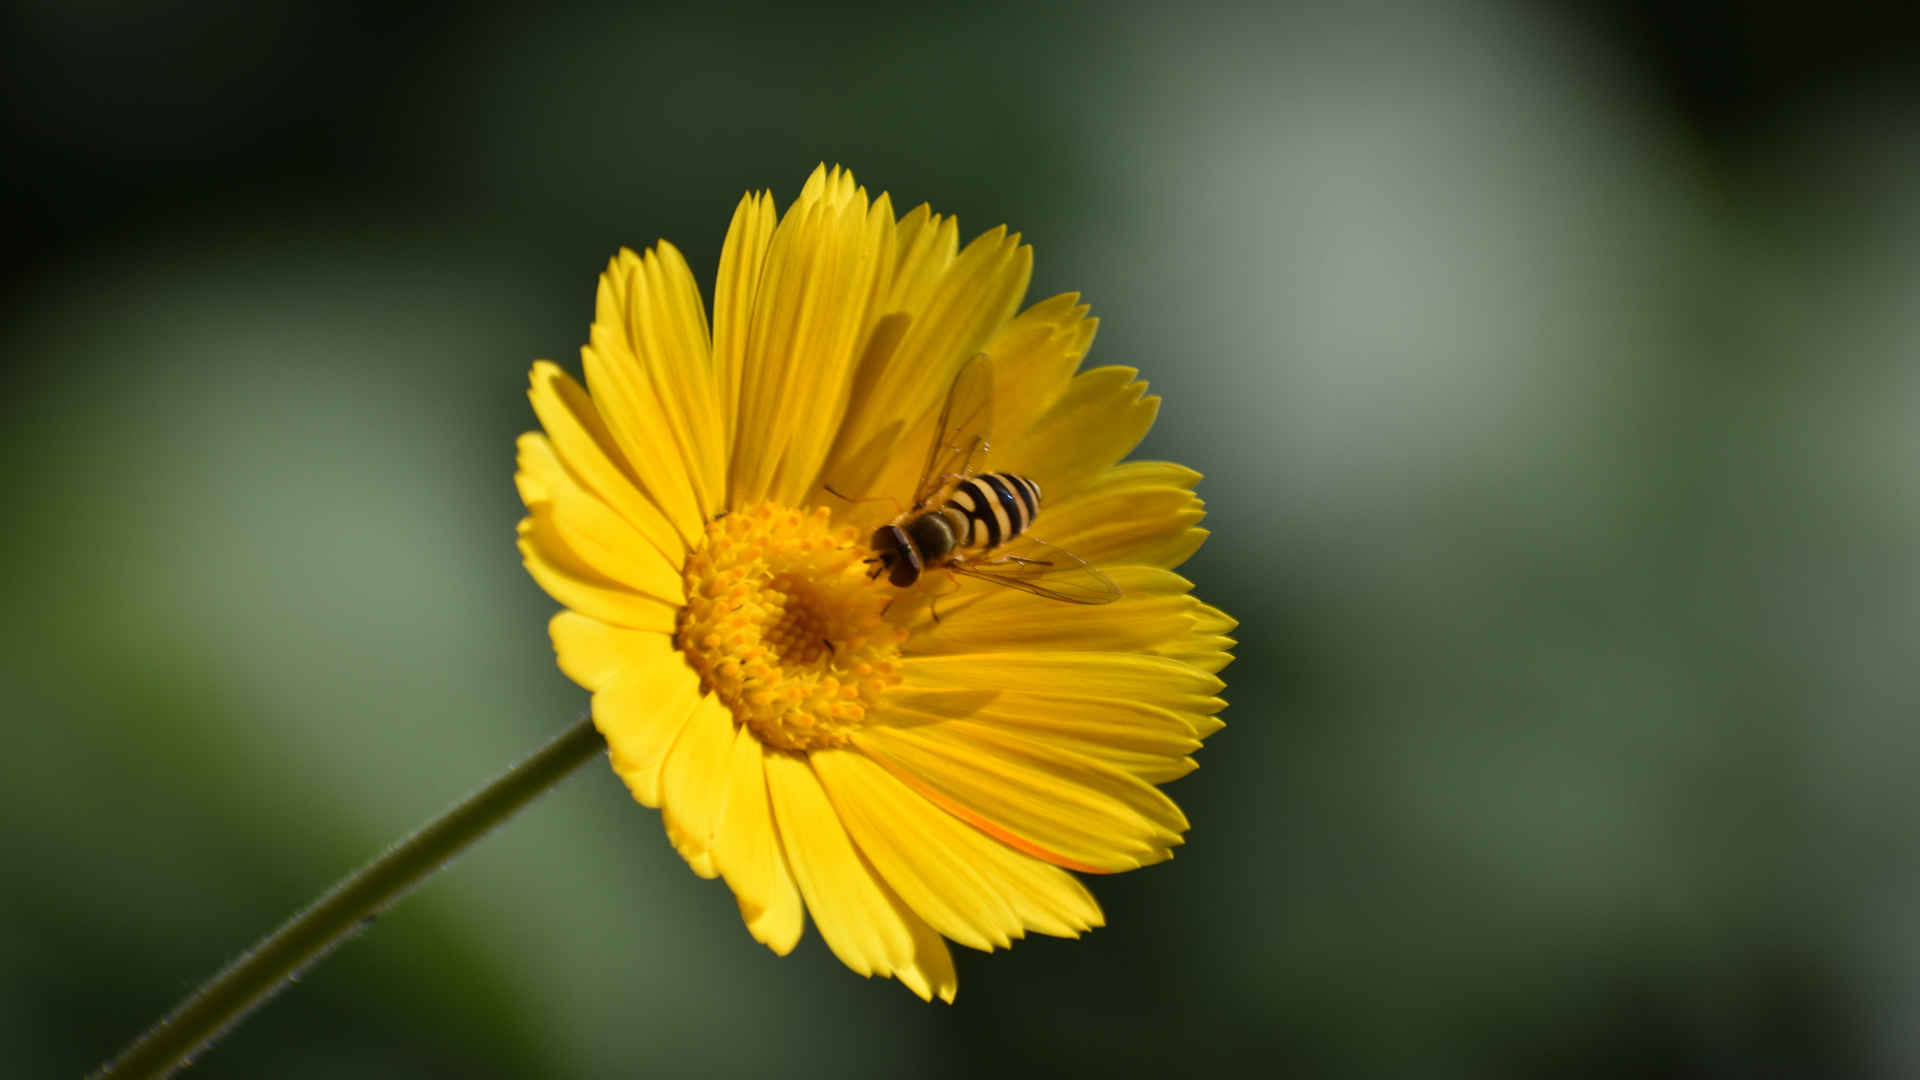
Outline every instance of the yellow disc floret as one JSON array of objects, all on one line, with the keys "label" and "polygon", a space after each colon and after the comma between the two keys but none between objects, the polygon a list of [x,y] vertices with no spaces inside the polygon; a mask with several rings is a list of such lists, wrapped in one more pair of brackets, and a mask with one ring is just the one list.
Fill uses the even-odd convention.
[{"label": "yellow disc floret", "polygon": [[689,556],[685,570],[687,603],[680,616],[676,642],[708,686],[763,743],[784,749],[807,750],[843,745],[864,722],[887,688],[899,682],[896,660],[906,633],[881,617],[892,590],[873,584],[863,559],[870,553],[853,528],[832,529],[826,507],[807,511],[765,502],[726,515],[708,524],[705,544]]}]

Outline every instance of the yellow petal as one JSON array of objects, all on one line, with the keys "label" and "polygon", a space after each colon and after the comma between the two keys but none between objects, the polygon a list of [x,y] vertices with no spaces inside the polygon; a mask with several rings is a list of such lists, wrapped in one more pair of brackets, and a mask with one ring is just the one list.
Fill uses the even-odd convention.
[{"label": "yellow petal", "polygon": [[1158,645],[1150,651],[1154,654],[1168,657],[1210,674],[1220,672],[1233,661],[1232,649],[1237,643],[1235,639],[1224,635],[1204,635],[1190,632]]},{"label": "yellow petal", "polygon": [[[750,322],[760,286],[766,255],[777,220],[775,203],[770,192],[745,194],[737,207],[722,248],[715,292],[713,340],[717,406],[723,422],[725,460],[731,463],[740,435],[740,401]],[[729,507],[740,505],[729,495],[725,504]]]},{"label": "yellow petal", "polygon": [[933,806],[871,760],[849,750],[824,750],[811,754],[812,764],[852,840],[878,874],[921,918],[946,937],[982,951],[1006,946],[1024,931],[1016,915],[997,889],[956,848],[953,834],[970,831],[955,818]]},{"label": "yellow petal", "polygon": [[[663,420],[686,464],[703,521],[724,507],[725,437],[710,354],[709,332],[698,286],[680,251],[664,239],[640,256],[623,248],[602,279],[596,323],[625,326],[627,349],[637,362],[639,381],[629,388],[657,399]],[[652,447],[654,453],[666,452],[668,447]]]},{"label": "yellow petal", "polygon": [[[908,508],[898,500],[910,498],[913,478],[903,438],[907,423],[895,418],[856,447],[851,443],[856,425],[843,423],[817,484],[807,500],[810,505],[828,505],[833,511],[836,525],[855,525],[864,531]],[[849,393],[850,404],[867,400],[875,383],[892,364],[893,352],[909,322],[907,315],[895,313],[880,317],[870,332]]]},{"label": "yellow petal", "polygon": [[1142,460],[1124,462],[1101,474],[1091,486],[1091,490],[1104,491],[1132,488],[1154,488],[1169,486],[1192,491],[1203,478],[1201,473],[1186,466],[1164,461]]},{"label": "yellow petal", "polygon": [[1198,627],[1205,632],[1226,635],[1238,626],[1237,621],[1211,605],[1200,604]]},{"label": "yellow petal", "polygon": [[550,619],[549,628],[559,665],[568,676],[585,689],[598,690],[610,685],[625,667],[644,662],[657,655],[660,646],[673,630],[671,617],[665,626],[647,629],[634,629],[613,625],[574,611],[562,611]]},{"label": "yellow petal", "polygon": [[950,952],[944,940],[930,925],[906,912],[899,898],[882,886],[889,899],[903,914],[911,939],[913,953],[911,962],[895,970],[894,976],[925,1002],[937,996],[945,1003],[953,1003],[957,992],[957,976]]},{"label": "yellow petal", "polygon": [[854,744],[923,796],[1009,846],[1068,869],[1101,874],[1131,869],[1167,858],[1186,827],[1185,819],[1165,795],[1140,779],[1055,747],[1009,736],[984,726],[953,721],[913,727],[868,727],[855,735]]},{"label": "yellow petal", "polygon": [[541,588],[562,605],[609,624],[640,630],[670,631],[674,625],[678,605],[641,594],[592,572],[566,545],[552,525],[550,506],[540,505],[518,525],[519,547],[527,570]]},{"label": "yellow petal", "polygon": [[[894,226],[889,198],[884,192],[868,207],[859,246],[869,253],[877,268],[868,281],[861,325],[854,332],[823,347],[823,354],[837,358],[833,366],[811,373],[801,371],[784,413],[797,419],[781,462],[774,494],[784,501],[802,501],[818,484],[852,398],[852,385],[871,348],[891,354],[897,347],[898,319],[883,319],[875,324],[872,307],[884,285],[883,268],[891,256]],[[845,363],[837,362],[844,348]],[[849,211],[848,226],[853,224]]]},{"label": "yellow petal", "polygon": [[1052,864],[1019,851],[979,831],[969,829],[954,838],[957,852],[998,885],[1023,926],[1030,930],[1056,937],[1075,937],[1088,930],[1104,925],[1104,917],[1095,898],[1076,877]]},{"label": "yellow petal", "polygon": [[1102,653],[1016,651],[904,657],[900,665],[904,690],[944,688],[1063,694],[1138,701],[1179,712],[1216,712],[1219,706],[1213,696],[1225,685],[1217,677],[1166,658]]},{"label": "yellow petal", "polygon": [[1128,462],[1095,478],[1074,495],[1057,500],[1044,487],[1042,508],[1029,532],[1084,559],[1091,565],[1108,568],[1130,563],[1171,569],[1186,561],[1209,533],[1195,525],[1205,517],[1204,504],[1181,475],[1192,471],[1158,462]]},{"label": "yellow petal", "polygon": [[685,545],[656,504],[640,490],[634,478],[636,474],[584,390],[570,376],[549,361],[535,363],[530,374],[529,399],[546,432],[553,453],[577,486],[603,500],[672,564],[678,566],[684,562]]},{"label": "yellow petal", "polygon": [[1196,635],[1200,602],[1186,595],[1192,584],[1172,572],[1148,566],[1109,566],[1104,573],[1121,591],[1120,599],[1097,610],[1036,597],[1013,589],[988,586],[970,589],[965,602],[942,603],[942,622],[921,622],[905,647],[917,655],[1020,648],[1124,652],[1163,655],[1185,637]]},{"label": "yellow petal", "polygon": [[1023,435],[1062,397],[1094,338],[1099,321],[1088,317],[1089,307],[1078,303],[1078,294],[1058,295],[1031,306],[999,330],[985,350],[993,357],[996,390],[994,439],[1001,443]]},{"label": "yellow petal", "polygon": [[1046,499],[1056,501],[1071,496],[1114,465],[1137,445],[1155,419],[1159,398],[1143,396],[1147,386],[1135,378],[1136,370],[1124,367],[1099,367],[1076,375],[1050,409],[1025,431],[1002,427],[994,433],[993,467],[1024,473],[1039,483]]},{"label": "yellow petal", "polygon": [[794,949],[803,931],[803,905],[775,829],[768,797],[764,757],[769,751],[748,728],[738,728],[727,757],[727,797],[712,849],[713,862],[737,897],[742,917],[753,936],[781,956]]},{"label": "yellow petal", "polygon": [[518,459],[523,497],[535,492],[542,497],[528,500],[531,510],[549,512],[552,530],[579,561],[605,579],[668,602],[685,602],[680,570],[624,518],[613,512],[599,497],[580,487],[560,463],[548,440],[534,432],[520,436]]},{"label": "yellow petal", "polygon": [[[1216,716],[1227,704],[1216,696],[1184,695],[1170,704],[1153,704],[1109,690],[1100,684],[1073,680],[1056,680],[1052,685],[1019,689],[989,689],[972,679],[969,687],[948,679],[921,677],[889,691],[873,722],[903,726],[954,718],[990,720],[999,710],[1023,723],[1042,716],[1049,718],[1046,727],[1068,733],[1083,725],[1093,725],[1084,736],[1112,742],[1098,732],[1109,721],[1119,730],[1170,723],[1191,737],[1204,739],[1225,726]],[[1187,668],[1188,675],[1212,674]]]},{"label": "yellow petal", "polygon": [[[1233,640],[1218,631],[1234,624],[1221,613],[1186,594],[1192,584],[1170,571],[1146,565],[1105,565],[1102,572],[1122,591],[1119,600],[1096,611],[1035,597],[1019,591],[967,581],[959,593],[940,599],[941,622],[926,618],[914,622],[906,650],[923,655],[1011,649],[1102,651],[1168,657],[1213,674],[1231,663]],[[1100,542],[1088,544],[1103,562],[1112,553]]]},{"label": "yellow petal", "polygon": [[896,259],[883,306],[885,311],[915,314],[928,306],[936,289],[958,254],[958,223],[955,217],[933,213],[928,205],[923,203],[901,218],[897,226]]},{"label": "yellow petal", "polygon": [[903,923],[893,916],[875,881],[860,861],[804,756],[780,752],[765,759],[771,805],[796,882],[824,940],[843,963],[862,975],[887,974],[911,954],[911,942]]},{"label": "yellow petal", "polygon": [[730,773],[727,766],[735,728],[732,712],[711,693],[697,705],[662,767],[661,784],[663,822],[671,842],[699,876],[710,878],[718,875],[710,852],[724,805]]},{"label": "yellow petal", "polygon": [[909,496],[938,412],[961,364],[986,346],[1013,315],[1031,275],[1031,249],[1001,227],[978,237],[951,261],[941,258],[946,233],[937,227],[914,228],[912,215],[899,226],[900,242],[922,247],[904,262],[887,300],[888,313],[908,318],[897,341],[891,341],[884,366],[867,365],[843,424],[827,474],[835,479],[858,470],[858,461],[878,446],[876,439],[890,426],[905,420],[904,445],[885,445],[890,469],[875,481],[883,486],[864,494]]},{"label": "yellow petal", "polygon": [[848,967],[861,974],[895,976],[925,999],[936,993],[951,1002],[954,986],[950,955],[937,935],[874,876],[851,843],[818,779],[802,756],[776,753],[766,759],[771,804],[797,884],[823,940]]},{"label": "yellow petal", "polygon": [[1031,249],[1001,226],[973,240],[946,269],[922,303],[904,309],[912,319],[894,355],[887,377],[874,391],[869,406],[881,417],[913,416],[938,406],[961,363],[986,347],[995,333],[1012,317],[1031,276]]},{"label": "yellow petal", "polygon": [[[917,836],[920,846],[911,853],[923,863],[931,863],[926,872],[929,880],[937,879],[942,865],[968,867],[1002,899],[1018,927],[1059,937],[1072,937],[1105,923],[1097,902],[1078,880],[1055,865],[1013,849],[923,799],[876,762],[851,754],[843,755],[860,763],[853,767],[841,761],[820,772],[839,806],[861,797],[860,792],[878,792],[878,823],[890,829],[908,849]],[[1020,929],[1009,929],[1008,937],[1022,936]]]},{"label": "yellow petal", "polygon": [[843,407],[857,353],[863,341],[883,249],[891,242],[891,214],[873,214],[865,190],[856,187],[849,172],[818,170],[773,233],[749,325],[741,377],[740,429],[731,464],[733,501],[737,506],[770,498],[798,503],[816,480]]},{"label": "yellow petal", "polygon": [[[699,479],[698,464],[680,447],[693,443],[692,434],[677,429],[665,400],[672,390],[657,383],[637,355],[620,297],[624,296],[606,279],[621,270],[619,259],[602,279],[597,317],[590,330],[590,343],[581,350],[582,363],[592,400],[646,495],[660,510],[686,544],[696,543],[701,536],[707,519],[700,501],[705,484]],[[683,373],[685,378],[707,377],[704,363],[692,372]]]},{"label": "yellow petal", "polygon": [[1208,735],[1220,725],[1210,714],[1185,714],[1135,701],[1106,700],[1062,694],[998,692],[985,699],[951,704],[968,690],[893,695],[874,723],[898,726],[911,726],[955,718],[995,727],[1021,737],[1043,741],[1158,784],[1185,775],[1195,767],[1189,755],[1201,745],[1199,725],[1208,724]]},{"label": "yellow petal", "polygon": [[665,636],[659,635],[656,644],[644,644],[613,682],[592,697],[592,719],[607,741],[612,765],[641,804],[657,808],[661,801],[660,779],[662,764],[701,700],[699,678]]}]

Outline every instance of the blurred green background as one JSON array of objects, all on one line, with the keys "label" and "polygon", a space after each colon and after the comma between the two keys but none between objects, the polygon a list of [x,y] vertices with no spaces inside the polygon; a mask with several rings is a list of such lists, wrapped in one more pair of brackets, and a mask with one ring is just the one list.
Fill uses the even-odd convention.
[{"label": "blurred green background", "polygon": [[5,886],[0,892],[0,1058],[12,1076],[76,1075],[109,1056],[207,974],[342,874],[575,718],[585,697],[555,670],[543,626],[554,606],[518,568],[512,438],[534,422],[521,394],[533,357],[577,363],[598,271],[615,246],[672,237],[707,282],[738,194],[770,185],[785,205],[816,161],[845,162],[872,188],[958,214],[968,235],[1007,221],[1036,245],[1035,298],[1080,289],[1104,321],[1092,360],[1140,367],[1166,402],[1143,452],[1201,468],[1216,534],[1187,572],[1242,623],[1226,728],[1173,790],[1195,825],[1175,863],[1094,883],[1111,925],[1076,943],[1034,939],[991,958],[960,950],[962,994],[950,1009],[845,972],[813,935],[781,961],[748,938],[722,885],[696,880],[606,769],[578,775],[313,971],[195,1067],[202,1077],[593,1077],[636,1074],[1152,1073],[1249,1066],[1317,1076],[1911,1075],[1920,1070],[1920,662],[1920,101],[1907,28],[1811,8],[1491,3],[911,8],[498,9],[37,2],[4,15],[5,140],[4,457],[11,478],[0,625]]}]

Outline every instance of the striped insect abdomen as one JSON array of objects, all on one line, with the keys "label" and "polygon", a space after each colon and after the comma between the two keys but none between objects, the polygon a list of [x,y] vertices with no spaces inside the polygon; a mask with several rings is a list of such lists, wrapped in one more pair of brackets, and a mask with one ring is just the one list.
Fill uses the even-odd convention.
[{"label": "striped insect abdomen", "polygon": [[960,540],[967,547],[990,548],[1007,542],[1020,535],[1031,523],[1039,508],[1040,490],[1036,483],[1026,477],[1010,473],[990,472],[970,476],[959,482],[945,504],[947,508],[958,512],[967,522],[966,534]]}]

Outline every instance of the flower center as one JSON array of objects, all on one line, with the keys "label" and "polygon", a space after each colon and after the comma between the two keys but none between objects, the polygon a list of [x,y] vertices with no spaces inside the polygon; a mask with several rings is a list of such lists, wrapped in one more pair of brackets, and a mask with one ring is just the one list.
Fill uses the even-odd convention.
[{"label": "flower center", "polygon": [[886,689],[900,681],[895,658],[907,633],[881,617],[891,590],[875,587],[862,560],[869,554],[853,528],[832,529],[826,507],[806,511],[763,502],[720,517],[707,525],[706,543],[688,558],[684,575],[688,600],[680,615],[676,642],[710,688],[764,744],[797,751],[840,746],[862,725]]}]

